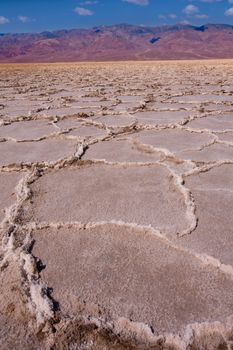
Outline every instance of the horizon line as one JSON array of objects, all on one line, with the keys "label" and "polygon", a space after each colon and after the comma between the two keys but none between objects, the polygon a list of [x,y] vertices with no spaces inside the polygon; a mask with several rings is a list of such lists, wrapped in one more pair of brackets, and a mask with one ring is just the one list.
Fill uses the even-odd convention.
[{"label": "horizon line", "polygon": [[224,26],[233,28],[233,24],[223,23],[205,23],[198,25],[197,25],[186,23],[179,22],[172,24],[151,25],[150,25],[126,23],[122,22],[124,23],[119,23],[108,25],[103,24],[87,27],[88,28],[82,27],[64,28],[50,29],[46,29],[41,31],[21,32],[0,32],[0,35],[5,35],[26,34],[40,34],[48,32],[54,33],[52,32],[64,31],[81,30],[86,31],[99,28],[102,27],[107,27],[121,26],[125,25],[133,27],[134,26],[144,28],[152,28],[171,27],[180,26],[190,28],[199,28],[205,26]]}]

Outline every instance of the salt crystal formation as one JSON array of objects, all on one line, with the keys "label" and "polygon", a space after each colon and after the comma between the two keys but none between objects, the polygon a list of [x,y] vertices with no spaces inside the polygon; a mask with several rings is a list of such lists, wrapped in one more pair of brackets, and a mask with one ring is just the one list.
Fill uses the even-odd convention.
[{"label": "salt crystal formation", "polygon": [[0,66],[0,232],[1,238],[0,349],[82,349],[105,350],[142,349],[191,350],[233,349],[233,91],[233,61],[187,62],[169,62],[108,63]]}]

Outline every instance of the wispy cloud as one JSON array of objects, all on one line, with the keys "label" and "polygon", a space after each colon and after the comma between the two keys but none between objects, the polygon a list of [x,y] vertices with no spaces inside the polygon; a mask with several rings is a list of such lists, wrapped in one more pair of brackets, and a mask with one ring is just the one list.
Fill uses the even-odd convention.
[{"label": "wispy cloud", "polygon": [[209,3],[214,3],[224,1],[222,0],[199,0],[200,2]]},{"label": "wispy cloud", "polygon": [[168,19],[173,20],[177,19],[177,15],[173,13],[172,13],[165,15],[161,14],[157,17],[162,20]]},{"label": "wispy cloud", "polygon": [[191,2],[198,1],[204,3],[214,3],[221,2],[224,0],[188,0]]},{"label": "wispy cloud", "polygon": [[158,15],[158,17],[161,21],[162,20],[166,19],[166,16],[161,14],[162,15]]},{"label": "wispy cloud", "polygon": [[0,16],[0,24],[6,24],[10,22],[9,19],[3,16]]},{"label": "wispy cloud", "polygon": [[177,15],[172,13],[170,14],[169,14],[166,16],[170,19],[176,19],[177,17]]},{"label": "wispy cloud", "polygon": [[81,7],[76,7],[74,10],[74,12],[81,16],[90,16],[94,14],[94,12],[88,9]]},{"label": "wispy cloud", "polygon": [[205,19],[209,18],[209,16],[205,14],[196,14],[193,16],[197,19]]},{"label": "wispy cloud", "polygon": [[141,6],[145,6],[149,5],[149,0],[122,0],[122,1],[130,3]]},{"label": "wispy cloud", "polygon": [[179,24],[184,25],[191,25],[190,21],[186,20],[182,20],[184,21],[180,21]]},{"label": "wispy cloud", "polygon": [[19,21],[22,21],[20,22],[25,23],[30,22],[30,18],[27,16],[23,16],[21,15],[17,17]]},{"label": "wispy cloud", "polygon": [[80,4],[80,5],[85,6],[94,5],[98,3],[98,1],[96,0],[84,0],[86,1],[82,1]]}]

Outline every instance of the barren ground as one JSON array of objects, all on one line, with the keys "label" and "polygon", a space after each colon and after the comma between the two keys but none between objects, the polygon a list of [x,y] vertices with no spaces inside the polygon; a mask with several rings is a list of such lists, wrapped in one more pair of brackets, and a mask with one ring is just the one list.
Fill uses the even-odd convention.
[{"label": "barren ground", "polygon": [[0,65],[0,238],[1,289],[0,298],[0,350],[20,349],[121,350],[125,349],[208,350],[233,350],[233,83],[233,61],[176,61],[170,62],[144,62],[81,64]]}]

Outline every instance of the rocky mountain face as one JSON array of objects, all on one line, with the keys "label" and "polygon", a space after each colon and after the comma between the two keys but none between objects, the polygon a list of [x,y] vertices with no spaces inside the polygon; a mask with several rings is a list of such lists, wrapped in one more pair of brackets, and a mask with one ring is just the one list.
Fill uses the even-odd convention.
[{"label": "rocky mountain face", "polygon": [[0,62],[45,62],[68,61],[128,60],[179,59],[231,58],[233,58],[233,26],[227,25],[219,25],[209,24],[198,27],[187,25],[176,25],[172,26],[150,27],[122,24],[120,25],[96,27],[91,29],[82,29],[62,30],[50,32],[17,34],[0,34]]}]

